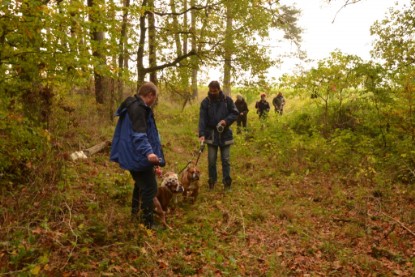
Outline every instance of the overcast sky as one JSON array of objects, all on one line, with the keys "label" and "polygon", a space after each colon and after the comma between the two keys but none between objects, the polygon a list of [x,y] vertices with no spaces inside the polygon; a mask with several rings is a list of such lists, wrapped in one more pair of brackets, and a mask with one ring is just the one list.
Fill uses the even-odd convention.
[{"label": "overcast sky", "polygon": [[[373,37],[370,36],[370,26],[377,20],[382,20],[389,8],[394,7],[397,1],[400,7],[410,4],[410,0],[363,0],[358,3],[346,6],[345,8],[341,9],[344,0],[335,0],[330,5],[321,0],[281,0],[281,4],[290,5],[294,5],[302,11],[299,21],[299,25],[304,29],[303,36],[302,49],[306,51],[310,59],[317,60],[323,59],[328,57],[330,52],[339,49],[346,54],[354,54],[359,56],[365,60],[369,60]],[[297,60],[288,60],[278,69],[269,75],[274,77],[285,73],[290,73],[295,71]],[[294,48],[294,46],[286,46],[289,50]],[[282,50],[277,48],[276,52]]]},{"label": "overcast sky", "polygon": [[[267,75],[271,78],[277,78],[285,73],[292,74],[302,66],[307,69],[316,64],[315,61],[329,57],[329,53],[338,49],[345,54],[351,54],[360,56],[363,60],[369,60],[372,47],[373,37],[370,36],[370,27],[375,21],[384,19],[389,8],[394,7],[397,2],[399,7],[405,5],[410,6],[410,0],[361,0],[361,2],[343,7],[345,0],[334,0],[330,5],[324,0],[280,0],[280,3],[284,5],[295,6],[302,11],[299,17],[298,25],[303,29],[301,49],[306,51],[308,58],[315,62],[305,63],[297,59],[286,58],[284,63],[277,68],[272,68]],[[271,41],[269,44],[271,50],[277,55],[295,50],[296,46],[289,43],[284,43],[275,41]],[[209,79],[222,79],[222,68],[216,68],[209,71]],[[281,37],[281,33],[275,35],[271,34],[272,38]]]}]

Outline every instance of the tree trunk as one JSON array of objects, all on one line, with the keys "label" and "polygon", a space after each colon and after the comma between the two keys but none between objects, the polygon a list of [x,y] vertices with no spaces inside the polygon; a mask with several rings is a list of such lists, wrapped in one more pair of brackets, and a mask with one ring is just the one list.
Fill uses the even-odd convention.
[{"label": "tree trunk", "polygon": [[[190,74],[189,61],[184,59],[182,63],[183,67],[181,70],[182,74],[181,73],[182,84],[188,98],[191,96],[189,88],[189,76]],[[183,37],[183,53],[187,53],[188,51],[188,35],[186,31]],[[183,25],[187,30],[188,28],[188,20],[187,11],[184,15],[183,21]],[[189,0],[184,0],[183,5],[183,9],[186,11],[188,8],[187,1]]]},{"label": "tree trunk", "polygon": [[[192,99],[197,99],[198,97],[198,60],[197,56],[193,56],[192,58],[191,56],[191,67],[192,73],[191,77]],[[191,44],[192,50],[196,52],[197,45],[196,42],[196,11],[192,9],[191,18]],[[193,8],[195,5],[195,0],[190,0],[190,4]]]},{"label": "tree trunk", "polygon": [[[165,62],[165,63],[157,66],[156,51],[155,24],[150,18],[148,21],[150,26],[149,26],[149,37],[148,41],[149,49],[149,64],[150,64],[148,68],[144,67],[144,50],[146,42],[146,16],[154,16],[154,14],[149,15],[152,12],[146,12],[140,17],[139,22],[139,41],[137,53],[137,90],[141,86],[145,79],[146,74],[152,74],[150,80],[157,83],[156,73],[161,70],[165,68],[175,66],[182,63],[182,61],[192,56],[196,55],[196,51],[191,51],[187,53],[182,53],[182,55],[178,55],[174,60]],[[143,7],[154,7],[154,0],[144,0],[142,4]],[[150,33],[153,32],[151,39],[150,37]],[[152,29],[154,31],[150,31]]]},{"label": "tree trunk", "polygon": [[231,93],[231,75],[232,65],[233,43],[233,20],[232,9],[233,9],[231,1],[226,1],[226,25],[224,49],[224,71],[223,88],[223,92],[230,97]]},{"label": "tree trunk", "polygon": [[111,145],[111,141],[105,141],[84,150],[83,151],[86,156],[91,156],[96,153],[97,153]]},{"label": "tree trunk", "polygon": [[[54,93],[51,87],[43,85],[43,76],[41,75],[47,71],[47,66],[44,62],[39,54],[42,51],[39,49],[43,42],[41,31],[43,27],[40,20],[24,21],[21,24],[25,31],[21,37],[21,41],[17,44],[25,50],[20,52],[17,61],[11,68],[11,72],[17,72],[17,81],[14,88],[20,93],[21,98],[21,102],[24,108],[23,111],[25,116],[37,124],[44,124],[48,129],[48,122],[51,111]],[[44,10],[44,5],[40,2],[27,2],[27,8],[21,8],[22,18],[35,18],[39,16],[38,11]],[[5,28],[0,39],[2,43],[7,42]],[[9,91],[9,87],[5,87],[5,91]],[[11,76],[10,71],[7,75]],[[4,79],[4,75],[0,79]]]},{"label": "tree trunk", "polygon": [[[139,41],[137,53],[137,91],[144,81],[145,79],[146,71],[144,67],[144,47],[146,39],[146,13],[145,13],[140,16],[139,21]],[[147,6],[147,0],[143,0],[142,7]]]},{"label": "tree trunk", "polygon": [[117,85],[117,96],[116,98],[117,102],[121,102],[123,98],[124,91],[124,87],[123,74],[125,70],[128,70],[128,55],[126,49],[127,39],[127,33],[128,13],[128,9],[130,5],[130,0],[123,0],[123,15],[122,20],[121,33],[119,43],[119,48],[118,65],[119,69]]},{"label": "tree trunk", "polygon": [[176,46],[176,51],[178,55],[178,56],[182,55],[182,45],[180,37],[179,29],[179,25],[177,17],[176,5],[176,1],[174,0],[170,0],[170,7],[172,11],[172,19],[173,29],[177,31],[174,34],[174,38]]},{"label": "tree trunk", "polygon": [[[150,12],[148,12],[148,20],[149,36],[148,40],[149,46],[149,63],[150,67],[155,67],[157,66],[157,62],[156,35],[156,31],[154,13],[153,14],[154,8],[154,0],[149,0],[148,3],[150,10]],[[157,73],[155,70],[154,72],[150,72],[150,81],[157,85],[158,84]]]},{"label": "tree trunk", "polygon": [[[91,10],[89,17],[92,26],[96,26],[91,28],[91,35],[94,46],[92,46],[93,55],[96,59],[99,65],[94,67],[94,80],[95,90],[96,102],[100,104],[104,104],[104,99],[106,86],[104,85],[105,79],[102,75],[97,68],[106,64],[105,56],[102,52],[103,45],[104,39],[104,32],[100,30],[97,26],[99,25],[99,16],[94,16],[99,12],[94,10],[99,10],[99,4],[97,0],[87,0],[88,6]],[[105,4],[105,0],[104,0],[103,5]]]}]

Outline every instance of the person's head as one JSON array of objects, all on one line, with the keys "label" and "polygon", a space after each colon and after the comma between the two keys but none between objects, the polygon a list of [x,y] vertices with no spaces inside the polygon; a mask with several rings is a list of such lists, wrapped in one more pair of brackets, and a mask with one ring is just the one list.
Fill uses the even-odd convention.
[{"label": "person's head", "polygon": [[152,106],[155,102],[157,98],[158,93],[158,89],[156,85],[154,83],[150,82],[146,82],[142,84],[138,90],[138,95],[143,99],[144,103],[148,106]]},{"label": "person's head", "polygon": [[237,100],[242,101],[243,100],[243,96],[241,94],[237,94],[236,98],[237,96]]},{"label": "person's head", "polygon": [[262,98],[260,99],[265,99],[266,98],[266,94],[265,93],[261,93],[260,97]]},{"label": "person's head", "polygon": [[282,96],[282,93],[280,91],[277,96]]},{"label": "person's head", "polygon": [[217,81],[211,81],[208,86],[209,90],[209,93],[212,94],[219,94],[220,90],[221,90],[220,85],[221,84]]}]

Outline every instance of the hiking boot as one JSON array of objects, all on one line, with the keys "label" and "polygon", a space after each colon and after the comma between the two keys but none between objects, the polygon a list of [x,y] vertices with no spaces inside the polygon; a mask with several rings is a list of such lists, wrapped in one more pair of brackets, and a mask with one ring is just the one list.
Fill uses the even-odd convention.
[{"label": "hiking boot", "polygon": [[209,190],[213,190],[215,185],[215,182],[213,182],[209,180],[208,182]]},{"label": "hiking boot", "polygon": [[166,228],[165,226],[158,224],[153,224],[149,227],[146,226],[147,228],[148,229],[156,232],[159,231],[165,230]]},{"label": "hiking boot", "polygon": [[139,223],[140,221],[140,220],[139,216],[135,214],[131,214],[130,221],[130,222],[136,224],[134,223]]},{"label": "hiking boot", "polygon": [[228,177],[224,180],[223,185],[224,183],[224,188],[225,192],[231,191],[232,178],[230,177]]},{"label": "hiking boot", "polygon": [[154,222],[153,213],[150,211],[146,211],[142,213],[141,221],[143,224],[147,229],[151,229],[154,224]]}]

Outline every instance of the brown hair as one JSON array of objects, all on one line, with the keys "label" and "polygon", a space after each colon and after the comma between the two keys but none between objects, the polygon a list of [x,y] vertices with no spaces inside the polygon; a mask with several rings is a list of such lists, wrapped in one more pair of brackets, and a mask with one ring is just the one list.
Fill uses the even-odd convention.
[{"label": "brown hair", "polygon": [[156,85],[154,83],[150,82],[146,82],[142,84],[138,90],[138,95],[143,96],[145,96],[149,94],[156,94],[158,93],[158,89]]},{"label": "brown hair", "polygon": [[220,87],[220,83],[217,81],[211,81],[208,86],[210,88],[216,88],[220,90],[221,89]]}]

